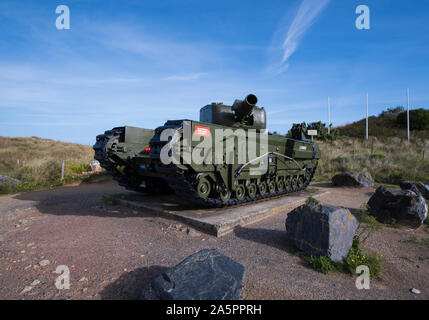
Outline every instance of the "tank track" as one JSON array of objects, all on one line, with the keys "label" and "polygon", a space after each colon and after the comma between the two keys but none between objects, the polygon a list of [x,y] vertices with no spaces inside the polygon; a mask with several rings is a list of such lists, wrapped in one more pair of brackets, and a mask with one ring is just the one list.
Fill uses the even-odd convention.
[{"label": "tank track", "polygon": [[114,180],[118,182],[119,185],[124,187],[128,190],[139,192],[148,192],[148,189],[146,187],[142,187],[126,175],[122,174],[117,168],[117,165],[109,159],[106,149],[106,145],[110,139],[114,137],[119,135],[119,133],[112,130],[108,130],[104,134],[97,136],[97,144],[93,148],[95,152],[94,160],[99,161],[101,167],[105,169],[107,174],[111,175]]},{"label": "tank track", "polygon": [[303,185],[301,188],[297,188],[290,190],[277,191],[274,193],[267,192],[264,196],[258,194],[253,199],[246,195],[242,200],[232,198],[225,202],[218,198],[209,197],[205,198],[201,198],[198,194],[192,183],[188,180],[184,174],[177,168],[170,173],[163,176],[164,179],[179,197],[189,200],[194,203],[202,206],[219,208],[232,206],[243,205],[251,202],[253,203],[280,197],[280,196],[305,190],[312,180],[312,179],[317,168],[317,164],[311,171],[309,179],[305,180]]}]

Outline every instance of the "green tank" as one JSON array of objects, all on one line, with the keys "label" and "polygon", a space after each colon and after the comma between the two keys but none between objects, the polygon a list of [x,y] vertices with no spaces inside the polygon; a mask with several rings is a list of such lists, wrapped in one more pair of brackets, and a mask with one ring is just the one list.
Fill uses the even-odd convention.
[{"label": "green tank", "polygon": [[127,126],[115,128],[97,136],[94,147],[95,157],[105,169],[121,186],[134,191],[150,193],[166,193],[173,192],[185,199],[205,206],[216,207],[230,206],[304,190],[310,183],[316,170],[320,152],[318,145],[306,138],[306,123],[294,124],[287,137],[266,132],[266,110],[257,106],[258,98],[250,93],[244,100],[236,100],[231,107],[222,103],[213,103],[200,109],[200,121],[186,120],[169,120],[162,126],[152,130]]}]

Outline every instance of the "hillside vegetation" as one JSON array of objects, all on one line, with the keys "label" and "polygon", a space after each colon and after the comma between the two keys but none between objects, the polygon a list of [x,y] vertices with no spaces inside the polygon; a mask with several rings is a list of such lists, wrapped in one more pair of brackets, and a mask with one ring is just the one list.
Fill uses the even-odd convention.
[{"label": "hillside vegetation", "polygon": [[[396,107],[398,108],[385,110],[378,116],[371,116],[368,120],[369,136],[375,137],[381,139],[392,137],[397,137],[403,139],[407,139],[407,129],[406,113],[402,107]],[[411,139],[414,141],[425,140],[429,139],[429,110],[419,109],[415,110],[410,110]],[[353,123],[338,127],[339,132],[341,136],[353,137],[362,139],[365,138],[366,132],[366,119],[361,120]]]},{"label": "hillside vegetation", "polygon": [[407,140],[396,137],[390,137],[379,139],[371,136],[368,140],[349,137],[341,137],[334,141],[323,141],[319,142],[322,155],[315,178],[317,180],[330,180],[333,175],[341,172],[367,169],[378,183],[398,185],[403,180],[408,180],[429,181],[429,139],[409,142]]},{"label": "hillside vegetation", "polygon": [[[10,186],[0,187],[0,193],[7,193],[15,191],[23,191],[32,190],[45,187],[51,187],[63,184],[77,178],[77,175],[87,170],[89,166],[89,162],[93,160],[94,152],[91,146],[68,143],[34,137],[20,137],[16,138],[0,137],[0,175],[5,175],[19,180],[24,183],[15,189]],[[65,160],[65,166],[64,179],[61,181],[61,166],[62,160]]]},{"label": "hillside vegetation", "polygon": [[366,124],[365,119],[350,124],[335,128],[339,133],[339,137],[331,141],[327,139],[320,141],[322,156],[316,175],[317,180],[329,180],[335,174],[346,171],[367,169],[378,183],[398,185],[401,180],[412,180],[429,181],[429,110],[419,109],[410,111],[411,135],[411,141],[407,142],[406,113],[402,107],[384,110],[379,116],[369,117],[369,140],[365,140]]}]

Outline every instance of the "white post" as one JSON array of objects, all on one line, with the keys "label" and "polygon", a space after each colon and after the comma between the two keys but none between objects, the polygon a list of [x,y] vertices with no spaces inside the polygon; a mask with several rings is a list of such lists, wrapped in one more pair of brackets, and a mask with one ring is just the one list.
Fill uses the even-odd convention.
[{"label": "white post", "polygon": [[409,117],[410,105],[409,92],[409,88],[407,88],[407,130],[408,142],[410,142],[410,122]]},{"label": "white post", "polygon": [[20,165],[20,160],[18,158],[17,162],[17,166],[19,169]]},{"label": "white post", "polygon": [[61,179],[65,178],[64,177],[64,168],[65,162],[66,161],[62,160],[61,173]]},{"label": "white post", "polygon": [[366,139],[367,141],[369,137],[368,120],[368,103],[369,105],[368,100],[368,92],[366,95]]},{"label": "white post", "polygon": [[330,116],[330,98],[328,95],[328,134],[330,134],[330,121],[331,123]]}]

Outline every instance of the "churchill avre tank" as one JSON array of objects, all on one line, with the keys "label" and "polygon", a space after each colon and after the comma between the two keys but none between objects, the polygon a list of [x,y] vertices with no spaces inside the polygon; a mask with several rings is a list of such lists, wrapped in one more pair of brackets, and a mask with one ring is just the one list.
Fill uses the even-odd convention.
[{"label": "churchill avre tank", "polygon": [[152,193],[164,193],[173,192],[185,199],[205,206],[218,207],[229,206],[272,197],[276,197],[305,189],[311,181],[315,172],[320,154],[319,146],[306,138],[306,124],[294,124],[287,137],[266,132],[266,110],[257,106],[258,98],[250,93],[244,100],[236,100],[231,107],[222,103],[213,103],[200,109],[200,121],[186,120],[169,120],[164,125],[153,130],[127,126],[114,128],[98,136],[94,145],[95,157],[105,169],[122,187],[139,192]]}]

